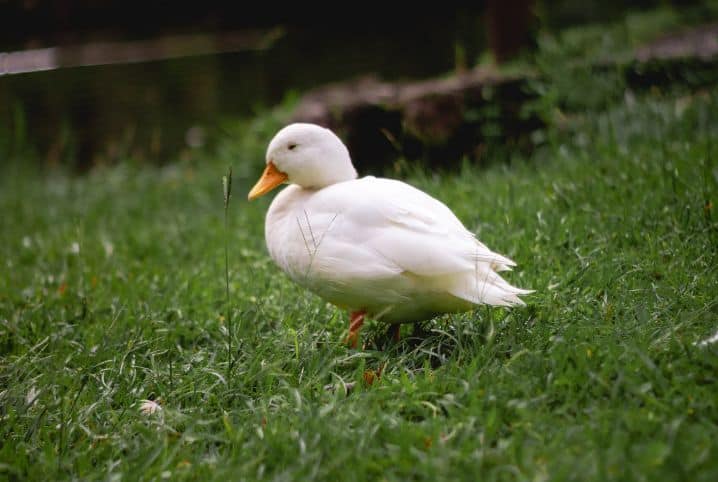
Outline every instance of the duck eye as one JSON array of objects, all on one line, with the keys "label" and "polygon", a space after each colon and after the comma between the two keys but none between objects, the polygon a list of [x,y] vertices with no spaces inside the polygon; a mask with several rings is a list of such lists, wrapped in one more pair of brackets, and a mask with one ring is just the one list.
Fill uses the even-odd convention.
[{"label": "duck eye", "polygon": [[297,146],[297,144],[293,143],[292,143],[288,145],[288,149],[290,150],[294,150]]}]

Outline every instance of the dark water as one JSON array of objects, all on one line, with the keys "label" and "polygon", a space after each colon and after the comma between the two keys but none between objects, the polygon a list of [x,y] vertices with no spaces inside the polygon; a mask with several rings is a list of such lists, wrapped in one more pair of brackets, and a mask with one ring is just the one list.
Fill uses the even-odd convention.
[{"label": "dark water", "polygon": [[80,67],[0,77],[0,132],[12,132],[13,143],[33,147],[41,163],[68,164],[79,170],[100,163],[110,163],[130,157],[139,162],[164,163],[174,159],[192,143],[201,142],[201,131],[211,130],[222,118],[250,116],[281,101],[290,92],[299,93],[328,82],[341,80],[372,72],[386,79],[421,78],[443,74],[454,69],[456,45],[475,56],[481,48],[483,34],[479,17],[427,21],[407,31],[360,29],[321,31],[316,29],[288,30],[267,50],[199,56],[134,64]]}]

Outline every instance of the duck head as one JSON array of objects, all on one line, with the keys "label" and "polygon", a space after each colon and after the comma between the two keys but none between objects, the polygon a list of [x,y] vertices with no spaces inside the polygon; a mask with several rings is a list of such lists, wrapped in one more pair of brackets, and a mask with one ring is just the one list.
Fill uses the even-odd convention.
[{"label": "duck head", "polygon": [[269,143],[266,156],[266,167],[262,175],[248,195],[249,201],[258,198],[283,183],[295,184],[308,189],[319,189],[336,183],[354,179],[358,176],[352,164],[348,150],[339,138],[330,130],[317,125],[305,123],[295,123],[282,128]]}]

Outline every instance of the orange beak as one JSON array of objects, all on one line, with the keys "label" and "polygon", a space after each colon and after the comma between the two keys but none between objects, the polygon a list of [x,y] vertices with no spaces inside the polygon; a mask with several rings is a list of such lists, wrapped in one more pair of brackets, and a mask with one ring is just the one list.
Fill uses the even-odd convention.
[{"label": "orange beak", "polygon": [[287,180],[288,175],[278,170],[274,164],[270,161],[268,162],[266,167],[260,178],[248,194],[248,199],[251,201],[267,193]]}]

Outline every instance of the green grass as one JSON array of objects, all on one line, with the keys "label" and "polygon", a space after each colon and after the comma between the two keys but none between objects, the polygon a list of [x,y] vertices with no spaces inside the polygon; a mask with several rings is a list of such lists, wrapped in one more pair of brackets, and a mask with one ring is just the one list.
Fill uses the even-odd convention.
[{"label": "green grass", "polygon": [[[482,169],[467,165],[441,174],[416,170],[408,180],[446,202],[486,244],[520,263],[509,279],[517,285],[536,289],[523,310],[484,309],[430,321],[423,336],[378,350],[354,351],[341,344],[347,325],[346,315],[293,285],[273,266],[264,249],[263,218],[270,199],[248,204],[244,195],[259,172],[263,149],[277,123],[268,117],[242,129],[236,142],[225,142],[214,161],[201,158],[162,169],[114,167],[77,179],[56,174],[32,177],[19,168],[6,168],[0,188],[0,478],[11,480],[93,479],[288,480],[718,480],[718,345],[695,346],[718,328],[718,90],[687,96],[651,95],[573,120],[569,132],[548,131],[546,144],[528,158],[509,156]],[[234,168],[234,194],[229,213],[229,247],[232,332],[225,327],[224,217],[221,178],[230,162]],[[150,417],[138,411],[141,399],[160,399],[163,409]],[[364,371],[385,366],[380,381],[368,387],[362,382]],[[362,339],[377,337],[384,329],[370,322]],[[228,384],[228,334],[235,354]],[[357,382],[347,395],[341,383]]]}]

